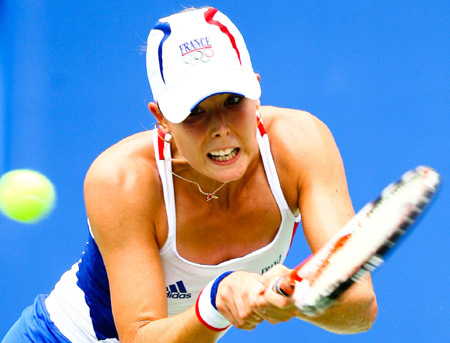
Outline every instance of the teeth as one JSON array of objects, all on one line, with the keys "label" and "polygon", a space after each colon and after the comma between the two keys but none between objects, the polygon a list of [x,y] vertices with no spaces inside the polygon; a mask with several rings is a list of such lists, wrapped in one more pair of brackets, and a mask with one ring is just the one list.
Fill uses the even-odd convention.
[{"label": "teeth", "polygon": [[210,152],[210,154],[214,156],[214,157],[219,156],[223,156],[228,155],[235,149],[233,148],[229,148],[224,150],[219,150]]},{"label": "teeth", "polygon": [[229,149],[214,151],[210,152],[209,154],[212,159],[218,161],[227,161],[235,157],[238,151],[238,149],[236,148],[227,148]]}]

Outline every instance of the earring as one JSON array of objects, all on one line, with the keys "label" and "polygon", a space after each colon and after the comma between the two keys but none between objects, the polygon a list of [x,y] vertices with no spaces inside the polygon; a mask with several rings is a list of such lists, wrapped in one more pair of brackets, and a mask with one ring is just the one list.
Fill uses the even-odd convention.
[{"label": "earring", "polygon": [[[161,128],[165,128],[166,126],[165,124],[157,122],[154,127],[155,129],[156,130],[157,130],[159,138],[163,140],[165,142],[169,144],[171,143],[173,138],[172,133],[164,133],[161,129]],[[166,135],[168,135],[170,136],[169,140],[166,140]]]}]

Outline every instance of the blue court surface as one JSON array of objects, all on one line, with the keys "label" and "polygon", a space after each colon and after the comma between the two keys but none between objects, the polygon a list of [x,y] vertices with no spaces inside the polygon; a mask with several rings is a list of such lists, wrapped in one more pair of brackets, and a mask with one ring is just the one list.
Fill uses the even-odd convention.
[{"label": "blue court surface", "polygon": [[[144,46],[149,31],[157,19],[190,6],[212,5],[227,14],[238,26],[246,39],[256,72],[261,74],[262,104],[308,110],[325,122],[333,133],[343,157],[354,207],[358,210],[384,187],[407,170],[421,164],[430,165],[442,174],[443,185],[433,205],[389,261],[373,275],[379,308],[378,318],[370,332],[352,336],[332,334],[298,320],[273,326],[265,322],[250,333],[234,329],[220,342],[384,342],[449,342],[450,228],[448,221],[450,210],[450,193],[447,182],[450,178],[450,1],[429,1],[330,1],[208,1],[111,1],[101,0],[79,1],[26,1],[0,0],[0,174],[12,169],[31,168],[44,173],[55,183],[58,191],[58,205],[50,217],[34,226],[18,224],[0,216],[0,338],[4,335],[26,306],[30,305],[37,293],[48,293],[64,271],[78,260],[88,235],[83,200],[83,178],[95,156],[118,140],[136,132],[153,128],[154,122],[146,104],[152,99],[146,75]],[[291,268],[309,254],[299,230],[286,264]]]}]

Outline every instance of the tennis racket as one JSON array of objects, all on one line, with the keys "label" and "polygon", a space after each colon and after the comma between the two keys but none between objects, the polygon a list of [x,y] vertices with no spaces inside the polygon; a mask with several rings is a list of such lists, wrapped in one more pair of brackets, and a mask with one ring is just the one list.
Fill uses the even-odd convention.
[{"label": "tennis racket", "polygon": [[387,252],[391,251],[397,241],[413,224],[435,194],[440,183],[440,174],[428,167],[420,166],[405,173],[400,180],[387,186],[382,192],[379,197],[365,206],[334,236],[318,251],[298,266],[288,275],[273,281],[272,288],[275,292],[287,296],[293,296],[296,306],[304,313],[309,316],[315,316],[322,313],[333,304],[336,299],[355,282],[369,272],[373,271],[381,265]]}]

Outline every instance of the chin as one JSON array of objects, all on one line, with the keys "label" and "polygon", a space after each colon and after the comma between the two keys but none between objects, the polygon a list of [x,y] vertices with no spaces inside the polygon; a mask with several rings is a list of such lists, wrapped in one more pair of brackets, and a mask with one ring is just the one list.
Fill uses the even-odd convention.
[{"label": "chin", "polygon": [[233,168],[229,170],[220,171],[222,172],[217,173],[215,179],[220,182],[228,182],[240,179],[244,176],[246,169],[244,168]]},{"label": "chin", "polygon": [[210,174],[212,178],[220,182],[228,182],[232,181],[237,180],[243,177],[247,171],[249,166],[249,162],[247,158],[243,155],[239,154],[238,158],[231,163],[227,162],[228,163],[221,163],[213,162],[213,166]]}]

